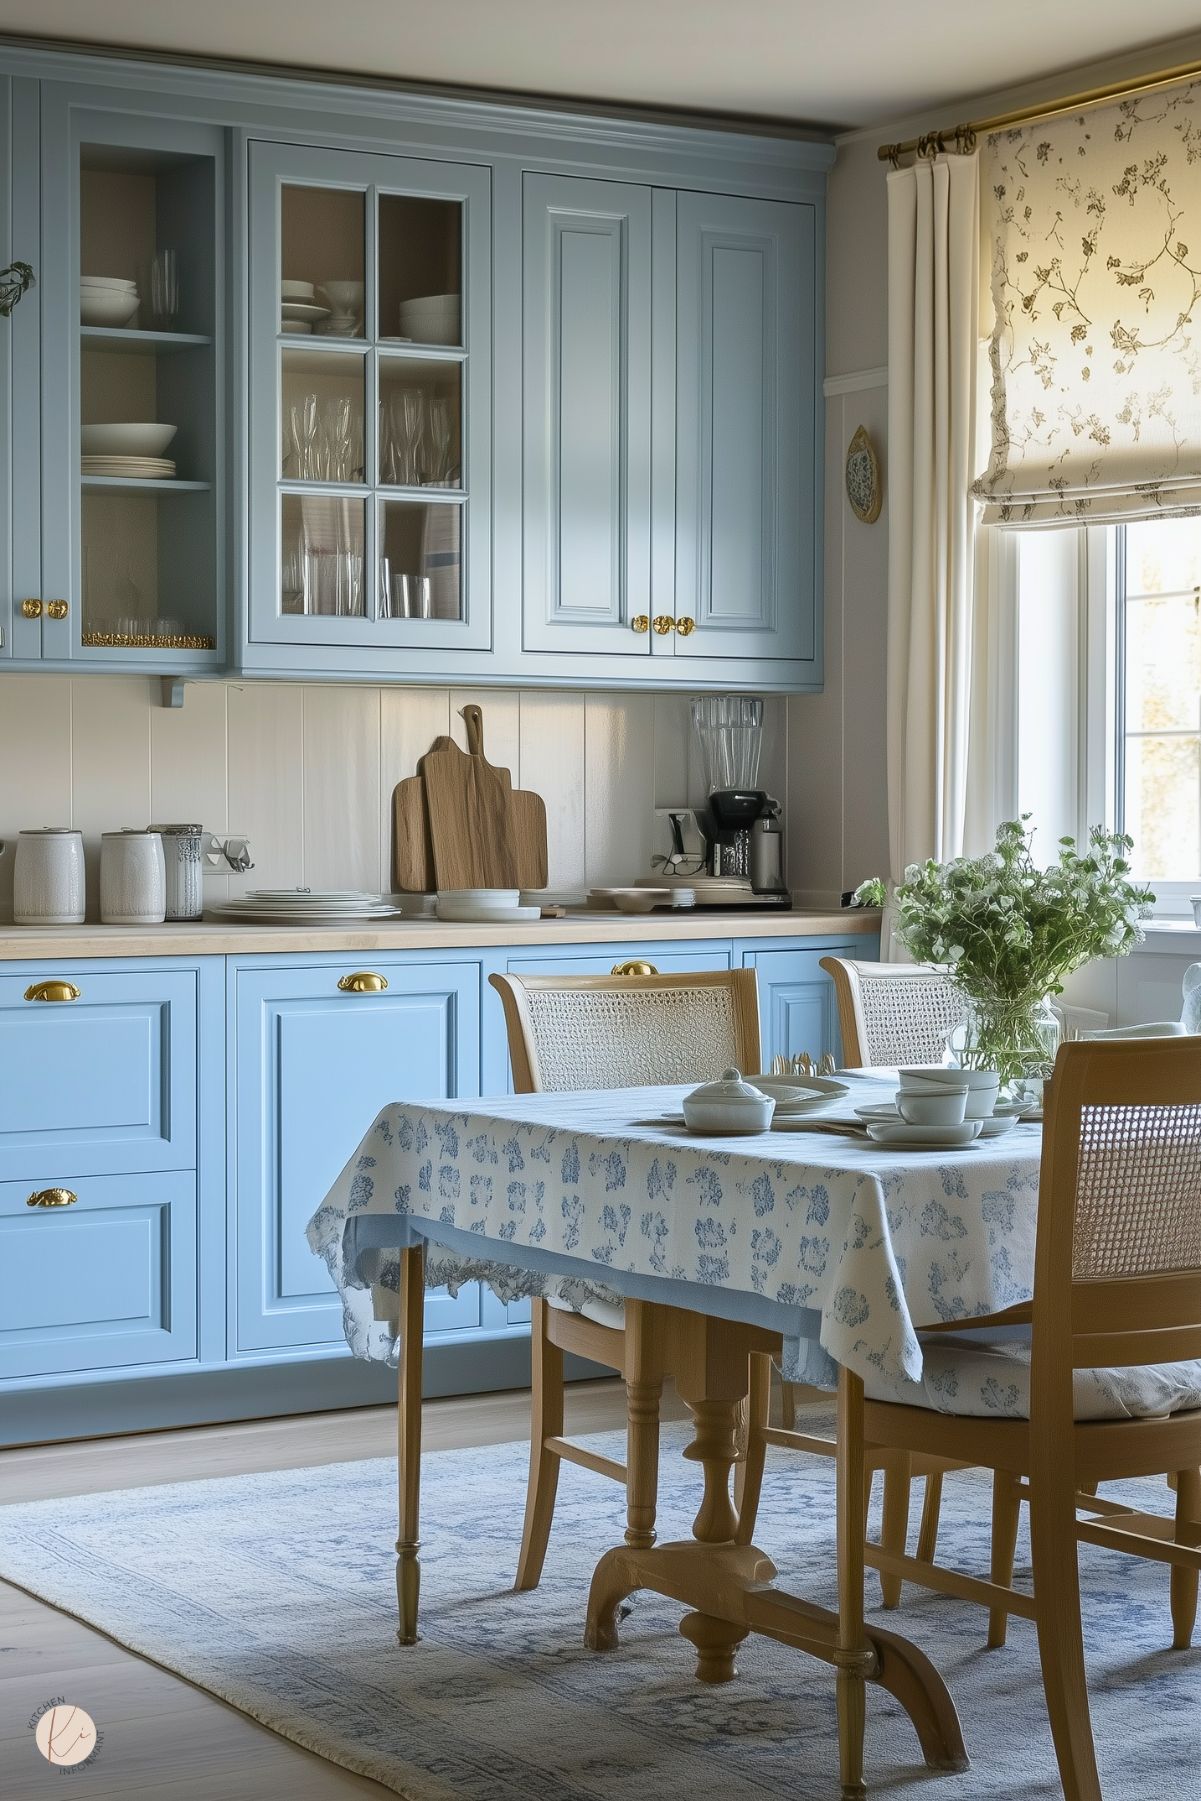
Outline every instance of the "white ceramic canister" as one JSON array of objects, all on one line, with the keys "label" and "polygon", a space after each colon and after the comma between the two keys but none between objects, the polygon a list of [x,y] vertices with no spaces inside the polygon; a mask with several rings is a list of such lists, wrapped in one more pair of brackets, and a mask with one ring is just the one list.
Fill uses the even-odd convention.
[{"label": "white ceramic canister", "polygon": [[100,916],[103,923],[138,925],[158,924],[164,922],[166,899],[165,863],[162,839],[156,831],[128,829],[102,834],[100,876]]},{"label": "white ceramic canister", "polygon": [[83,924],[85,917],[85,868],[82,833],[64,826],[21,830],[17,841],[14,864],[14,920],[18,925]]},{"label": "white ceramic canister", "polygon": [[161,836],[165,863],[166,891],[165,919],[184,921],[200,920],[203,910],[203,869],[202,852],[203,828],[199,824],[153,824],[148,830]]}]

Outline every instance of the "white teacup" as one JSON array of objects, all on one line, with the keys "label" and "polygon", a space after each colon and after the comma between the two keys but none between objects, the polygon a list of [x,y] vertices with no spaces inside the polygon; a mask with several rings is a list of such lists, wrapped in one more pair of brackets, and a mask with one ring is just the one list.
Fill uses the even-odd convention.
[{"label": "white teacup", "polygon": [[902,1119],[913,1125],[934,1127],[955,1126],[963,1123],[968,1095],[967,1088],[946,1088],[942,1094],[916,1092],[902,1087],[897,1093],[897,1107]]}]

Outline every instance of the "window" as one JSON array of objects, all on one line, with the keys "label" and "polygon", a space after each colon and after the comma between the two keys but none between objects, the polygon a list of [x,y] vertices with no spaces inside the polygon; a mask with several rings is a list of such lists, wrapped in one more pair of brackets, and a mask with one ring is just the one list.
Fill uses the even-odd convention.
[{"label": "window", "polygon": [[998,716],[1011,722],[998,741],[995,816],[1030,811],[1047,852],[1062,833],[1080,838],[1092,823],[1105,822],[1132,835],[1134,872],[1156,890],[1158,913],[1190,917],[1189,895],[1201,892],[1201,517],[1015,534],[993,566],[994,591],[1010,636],[1002,635],[993,682]]}]

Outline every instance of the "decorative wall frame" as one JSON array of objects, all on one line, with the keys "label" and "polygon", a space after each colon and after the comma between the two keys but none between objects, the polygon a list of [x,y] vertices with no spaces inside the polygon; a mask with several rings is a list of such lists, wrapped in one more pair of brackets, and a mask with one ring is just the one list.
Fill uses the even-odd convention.
[{"label": "decorative wall frame", "polygon": [[845,468],[845,482],[848,501],[856,517],[864,523],[870,524],[876,522],[882,509],[882,483],[879,463],[869,435],[865,427],[860,425],[855,432],[848,447]]}]

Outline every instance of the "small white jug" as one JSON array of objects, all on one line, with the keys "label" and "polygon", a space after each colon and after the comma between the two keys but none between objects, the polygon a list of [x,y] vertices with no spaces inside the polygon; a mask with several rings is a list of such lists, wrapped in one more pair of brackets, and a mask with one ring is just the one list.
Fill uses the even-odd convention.
[{"label": "small white jug", "polygon": [[18,835],[14,861],[14,922],[24,925],[81,924],[85,918],[85,869],[82,833],[64,826],[22,830]]},{"label": "small white jug", "polygon": [[102,834],[100,877],[100,917],[105,924],[143,925],[164,923],[166,901],[165,863],[162,840],[158,833],[131,829]]}]

